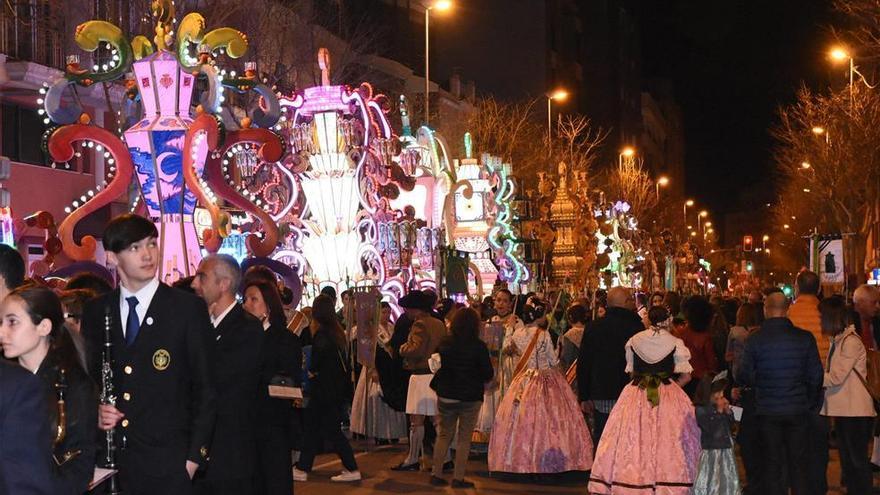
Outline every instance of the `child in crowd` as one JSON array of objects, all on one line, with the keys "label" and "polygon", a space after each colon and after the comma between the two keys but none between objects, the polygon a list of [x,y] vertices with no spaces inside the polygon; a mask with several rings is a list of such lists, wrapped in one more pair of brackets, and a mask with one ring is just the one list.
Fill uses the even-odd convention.
[{"label": "child in crowd", "polygon": [[728,399],[725,395],[727,380],[719,376],[702,391],[700,404],[696,408],[696,419],[701,431],[701,444],[702,448],[698,471],[693,490],[694,495],[740,495],[740,485],[734,453],[731,431],[735,419]]}]

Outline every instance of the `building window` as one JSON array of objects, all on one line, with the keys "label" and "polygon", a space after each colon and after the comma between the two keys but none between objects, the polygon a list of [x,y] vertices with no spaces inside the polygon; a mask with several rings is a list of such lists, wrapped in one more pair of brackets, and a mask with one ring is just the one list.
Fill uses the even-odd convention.
[{"label": "building window", "polygon": [[2,148],[0,152],[14,161],[36,165],[48,166],[51,162],[41,146],[42,136],[45,130],[42,120],[35,109],[28,108],[10,104],[2,104],[2,122],[0,126],[2,130]]}]

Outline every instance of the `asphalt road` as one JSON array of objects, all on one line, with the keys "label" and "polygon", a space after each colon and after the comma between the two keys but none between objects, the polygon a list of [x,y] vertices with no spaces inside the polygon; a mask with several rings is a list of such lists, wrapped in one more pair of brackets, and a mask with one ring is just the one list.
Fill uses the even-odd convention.
[{"label": "asphalt road", "polygon": [[[534,494],[586,494],[587,472],[573,472],[555,476],[537,477],[494,473],[489,475],[485,457],[471,457],[465,478],[476,483],[476,488],[468,490],[454,490],[449,487],[438,488],[428,484],[430,473],[426,471],[416,472],[392,472],[389,467],[400,462],[406,455],[406,444],[377,447],[366,441],[355,441],[353,443],[358,464],[365,479],[357,483],[335,483],[330,481],[330,477],[339,473],[342,467],[338,457],[330,453],[318,456],[308,482],[294,484],[295,495],[354,495],[384,493],[391,494],[410,494],[414,495],[452,493],[469,494],[529,495]],[[828,470],[829,494],[838,495],[846,493],[840,486],[840,469],[838,451],[831,450]],[[875,486],[880,485],[875,475]],[[450,481],[451,473],[444,475]]]},{"label": "asphalt road", "polygon": [[[339,473],[342,467],[337,456],[328,454],[322,455],[317,458],[308,482],[294,484],[294,494],[299,495],[373,494],[378,493],[422,495],[427,494],[456,493],[467,494],[471,493],[515,495],[540,494],[586,494],[587,472],[575,472],[544,478],[488,473],[485,457],[471,457],[465,478],[475,483],[477,488],[466,490],[434,487],[428,484],[430,472],[393,472],[390,467],[400,462],[406,456],[406,444],[375,447],[368,442],[354,441],[356,459],[364,478],[360,483],[336,483],[330,481],[330,477]],[[452,476],[449,472],[445,477],[450,481]]]}]

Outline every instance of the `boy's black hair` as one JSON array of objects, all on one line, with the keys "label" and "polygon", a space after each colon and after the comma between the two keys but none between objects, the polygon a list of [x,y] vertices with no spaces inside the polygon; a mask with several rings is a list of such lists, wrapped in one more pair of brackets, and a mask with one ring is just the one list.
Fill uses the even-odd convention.
[{"label": "boy's black hair", "polygon": [[104,231],[102,242],[105,251],[116,253],[118,254],[129,247],[133,244],[147,238],[158,238],[158,231],[155,225],[149,220],[141,216],[132,214],[123,214],[112,219],[108,224]]}]

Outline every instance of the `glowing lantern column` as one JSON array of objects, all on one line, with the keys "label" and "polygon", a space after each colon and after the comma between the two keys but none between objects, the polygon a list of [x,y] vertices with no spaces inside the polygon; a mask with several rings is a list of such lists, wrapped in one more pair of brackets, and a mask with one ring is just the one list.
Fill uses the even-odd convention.
[{"label": "glowing lantern column", "polygon": [[[201,257],[200,248],[193,219],[197,198],[185,187],[182,169],[184,141],[186,130],[192,122],[188,115],[195,78],[181,67],[173,54],[165,50],[159,51],[134,63],[133,70],[143,103],[144,118],[124,132],[147,213],[158,228],[162,262],[159,276],[165,281],[171,281],[194,274]],[[203,159],[195,162],[203,165]]]}]

